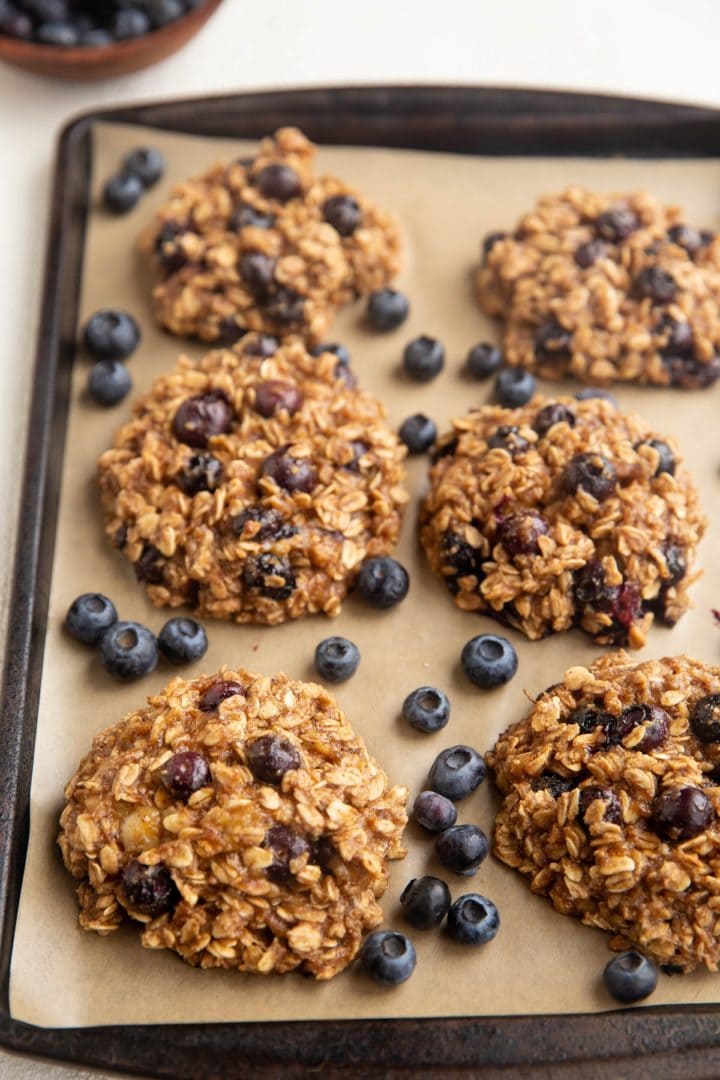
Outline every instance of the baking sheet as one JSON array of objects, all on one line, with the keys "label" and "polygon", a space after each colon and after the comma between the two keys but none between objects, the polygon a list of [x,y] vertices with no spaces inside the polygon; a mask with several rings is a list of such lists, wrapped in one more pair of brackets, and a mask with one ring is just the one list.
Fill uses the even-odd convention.
[{"label": "baking sheet", "polygon": [[[610,955],[604,934],[554,912],[548,901],[530,894],[524,879],[490,857],[471,880],[448,875],[434,860],[432,840],[413,825],[408,826],[408,859],[392,864],[390,888],[383,901],[387,926],[405,930],[397,897],[410,877],[430,871],[448,879],[454,896],[477,890],[498,903],[502,929],[493,943],[479,950],[455,945],[438,932],[411,932],[418,954],[417,972],[405,985],[384,992],[352,968],[325,985],[295,975],[267,978],[188,968],[172,953],[143,950],[134,924],[104,938],[79,930],[73,880],[65,873],[55,841],[63,788],[96,732],[119,719],[175,674],[165,666],[130,687],[117,684],[101,669],[96,655],[62,634],[63,614],[77,593],[99,589],[114,598],[123,618],[139,619],[158,632],[169,613],[149,605],[126,562],[103,538],[94,480],[94,462],[131,410],[128,402],[104,411],[83,396],[88,361],[80,357],[75,369],[57,536],[31,797],[31,832],[13,952],[10,985],[11,1011],[15,1019],[50,1027],[114,1024],[593,1012],[614,1007],[599,978]],[[327,147],[319,152],[319,168],[342,175],[397,215],[404,230],[405,258],[399,285],[411,296],[412,312],[407,324],[390,335],[370,334],[362,327],[362,303],[339,314],[330,337],[348,344],[360,380],[386,400],[393,425],[420,409],[433,416],[442,431],[451,417],[488,398],[490,386],[468,380],[460,371],[465,353],[477,340],[498,338],[498,328],[476,310],[469,276],[481,236],[507,226],[540,194],[573,182],[611,191],[643,186],[686,207],[691,223],[720,228],[720,160],[670,162],[535,158],[477,158],[378,149]],[[561,676],[566,666],[588,663],[600,649],[577,631],[534,644],[508,630],[521,658],[518,674],[506,688],[482,693],[464,680],[457,663],[462,645],[474,634],[498,628],[492,620],[460,612],[424,564],[415,539],[417,501],[425,487],[426,458],[409,461],[411,501],[398,554],[413,576],[406,602],[388,613],[373,612],[350,600],[336,621],[317,617],[274,629],[209,623],[210,651],[186,673],[211,672],[223,663],[311,679],[314,645],[333,632],[355,639],[364,657],[356,677],[334,690],[340,703],[394,782],[405,782],[414,799],[438,750],[465,741],[485,752],[503,728],[527,712],[524,689],[534,694]],[[93,190],[97,193],[126,150],[145,142],[158,147],[168,159],[167,177],[124,219],[91,213],[86,244],[80,320],[102,306],[124,306],[142,322],[143,342],[129,362],[136,392],[144,392],[156,375],[172,366],[180,350],[199,357],[203,347],[175,341],[152,326],[148,300],[150,278],[132,243],[173,182],[253,147],[251,143],[177,135],[129,126],[97,124],[94,130]],[[711,525],[699,553],[705,575],[692,591],[696,606],[675,629],[655,628],[638,658],[684,652],[717,664],[720,638],[709,609],[720,601],[720,562],[713,558],[713,538],[720,527],[716,433],[719,387],[702,394],[619,387],[622,408],[641,411],[659,432],[676,435],[703,494]],[[445,688],[453,701],[450,724],[431,737],[414,732],[398,718],[404,694],[427,682]],[[430,385],[411,384],[398,369],[402,345],[419,332],[439,336],[447,348],[446,370]],[[720,1002],[720,978],[698,971],[686,977],[663,978],[651,1004]],[[459,822],[475,822],[490,833],[495,803],[488,783],[460,806]],[[545,384],[545,393],[574,392],[576,385]]]}]

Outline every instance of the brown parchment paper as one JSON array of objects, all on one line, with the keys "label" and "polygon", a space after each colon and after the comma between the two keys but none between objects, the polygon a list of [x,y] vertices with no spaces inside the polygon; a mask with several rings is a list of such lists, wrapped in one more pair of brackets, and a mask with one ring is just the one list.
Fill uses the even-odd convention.
[{"label": "brown parchment paper", "polygon": [[[84,400],[87,361],[79,358],[74,377],[57,537],[31,798],[31,833],[14,947],[10,988],[12,1013],[18,1020],[50,1026],[152,1023],[580,1012],[612,1008],[599,977],[610,955],[604,935],[554,911],[548,901],[531,895],[525,880],[490,857],[471,880],[454,877],[434,863],[432,841],[413,825],[408,828],[409,857],[394,866],[385,900],[386,925],[406,929],[398,909],[398,894],[411,876],[431,871],[449,879],[454,896],[478,890],[498,903],[501,931],[493,943],[478,950],[453,944],[439,932],[412,932],[418,955],[417,971],[406,984],[382,991],[353,968],[323,985],[296,975],[261,977],[189,968],[173,953],[144,951],[133,924],[104,938],[79,930],[73,881],[63,868],[55,840],[63,788],[97,731],[118,720],[176,673],[165,666],[130,687],[115,683],[100,667],[95,652],[67,639],[60,628],[68,605],[81,591],[100,590],[114,598],[122,617],[142,620],[157,632],[170,613],[149,606],[127,563],[103,539],[94,480],[94,462],[129,413],[129,402],[107,411]],[[573,159],[473,158],[399,151],[330,147],[320,150],[319,167],[345,177],[399,217],[406,242],[401,284],[413,302],[409,323],[390,335],[372,334],[361,327],[362,304],[339,315],[330,338],[348,343],[360,379],[386,401],[394,424],[420,409],[434,416],[442,431],[450,418],[489,396],[490,386],[466,380],[460,371],[467,349],[478,340],[498,338],[498,328],[480,314],[472,299],[469,276],[480,238],[490,229],[507,227],[540,194],[574,182],[612,191],[645,186],[664,199],[683,203],[693,224],[720,228],[720,160],[671,162]],[[363,658],[357,676],[335,690],[338,700],[394,782],[406,782],[414,799],[437,751],[452,743],[467,742],[486,752],[504,726],[522,717],[529,706],[522,688],[536,694],[572,664],[588,663],[600,649],[576,631],[534,644],[509,631],[520,656],[519,674],[507,687],[488,693],[473,688],[458,671],[461,646],[474,634],[497,627],[490,619],[460,612],[421,559],[415,537],[417,501],[425,486],[426,458],[409,461],[410,505],[398,554],[413,576],[406,602],[386,614],[369,611],[350,599],[337,621],[318,617],[271,629],[209,622],[210,651],[187,675],[213,671],[223,663],[310,679],[315,644],[332,632],[357,641]],[[126,150],[144,142],[158,147],[169,161],[166,177],[129,216],[114,219],[98,210],[89,217],[81,318],[102,306],[124,306],[142,322],[143,340],[130,365],[137,393],[173,364],[180,350],[199,357],[202,347],[175,341],[153,327],[148,303],[149,277],[133,248],[135,237],[174,182],[247,149],[247,144],[174,135],[130,127],[96,126],[93,185],[96,193]],[[654,628],[640,658],[686,651],[714,664],[720,662],[720,631],[713,623],[710,606],[720,606],[718,387],[697,393],[620,387],[621,407],[641,411],[659,432],[676,435],[703,494],[711,525],[699,553],[706,574],[692,592],[697,607],[672,630]],[[426,682],[446,689],[453,704],[449,725],[434,737],[415,733],[398,719],[404,694]],[[446,370],[430,385],[411,384],[398,370],[402,344],[420,332],[439,336],[447,348]],[[686,977],[663,978],[651,1004],[720,1002],[720,977],[698,972]],[[489,783],[460,805],[460,820],[492,830],[494,797]],[[560,392],[560,385],[544,384],[547,393]]]}]

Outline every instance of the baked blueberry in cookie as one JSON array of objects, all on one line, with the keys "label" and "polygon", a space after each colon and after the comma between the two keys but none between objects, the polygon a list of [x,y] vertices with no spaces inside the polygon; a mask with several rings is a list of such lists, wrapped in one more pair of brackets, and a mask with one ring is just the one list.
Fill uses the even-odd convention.
[{"label": "baked blueberry in cookie", "polygon": [[534,209],[521,217],[513,234],[493,234],[492,243],[483,244],[482,264],[476,275],[476,291],[482,310],[504,321],[503,347],[507,364],[534,370],[547,379],[569,375],[596,385],[627,381],[685,388],[707,388],[720,377],[720,241],[714,233],[701,232],[685,224],[680,208],[665,205],[646,192],[608,196],[572,186],[559,194],[541,197]]},{"label": "baked blueberry in cookie", "polygon": [[578,626],[604,644],[642,646],[653,618],[672,626],[689,606],[688,587],[697,575],[693,570],[696,548],[706,526],[695,485],[683,466],[675,443],[654,431],[636,414],[623,414],[608,399],[595,397],[535,399],[523,408],[481,407],[454,421],[452,432],[438,439],[428,492],[422,507],[420,537],[432,569],[440,575],[460,609],[485,613],[535,639]]}]

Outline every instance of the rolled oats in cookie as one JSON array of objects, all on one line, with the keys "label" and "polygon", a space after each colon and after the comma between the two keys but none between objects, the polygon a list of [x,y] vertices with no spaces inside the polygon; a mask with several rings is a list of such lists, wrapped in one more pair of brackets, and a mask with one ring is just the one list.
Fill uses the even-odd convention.
[{"label": "rolled oats in cookie", "polygon": [[140,238],[140,244],[161,276],[152,293],[157,322],[174,334],[229,345],[250,329],[283,336],[294,332],[313,342],[322,339],[336,308],[387,284],[399,270],[399,232],[392,217],[338,178],[314,175],[315,148],[298,129],[283,128],[261,142],[256,156],[214,166],[204,174],[177,185],[151,225]]},{"label": "rolled oats in cookie", "polygon": [[720,669],[684,656],[633,663],[624,651],[604,656],[588,668],[572,667],[561,682],[541,693],[528,717],[506,730],[486,759],[504,799],[495,822],[494,851],[497,857],[529,878],[532,891],[548,897],[559,912],[581,918],[585,924],[612,932],[611,947],[619,951],[631,945],[669,970],[689,971],[702,963],[715,972],[720,966]]},{"label": "rolled oats in cookie", "polygon": [[687,388],[710,387],[720,376],[720,238],[713,232],[698,230],[686,224],[680,207],[666,206],[645,191],[624,195],[603,195],[572,186],[561,193],[541,197],[535,208],[521,217],[513,233],[492,233],[483,243],[483,262],[476,276],[476,292],[482,310],[504,321],[503,344],[507,363],[537,370],[543,377],[554,379],[569,375],[596,385],[627,381]]},{"label": "rolled oats in cookie", "polygon": [[359,950],[363,933],[383,921],[378,901],[388,884],[389,860],[401,858],[407,788],[392,785],[328,693],[317,684],[295,682],[284,675],[256,676],[242,670],[224,670],[188,681],[177,678],[141,708],[98,735],[66,788],[59,841],[66,867],[77,880],[81,927],[105,935],[129,918],[141,923],[144,947],[174,950],[192,966],[260,973],[300,971],[328,980],[348,965]]},{"label": "rolled oats in cookie", "polygon": [[430,474],[430,488],[420,512],[420,537],[432,569],[442,577],[460,609],[488,614],[535,640],[578,625],[602,644],[642,646],[654,618],[672,626],[689,606],[688,587],[698,575],[693,570],[696,548],[706,526],[693,481],[683,466],[674,441],[657,434],[638,415],[621,413],[608,399],[538,398],[520,409],[483,406],[454,421],[452,432],[439,440]]},{"label": "rolled oats in cookie", "polygon": [[155,605],[190,606],[203,616],[274,624],[310,613],[337,614],[365,559],[390,553],[397,539],[407,498],[402,461],[406,450],[386,422],[384,408],[373,395],[358,388],[331,352],[313,358],[298,338],[267,348],[267,338],[251,334],[233,349],[215,350],[196,363],[182,357],[174,371],[157,379],[148,393],[136,403],[133,418],[118,431],[114,446],[98,460],[99,483],[108,536],[131,562]]}]

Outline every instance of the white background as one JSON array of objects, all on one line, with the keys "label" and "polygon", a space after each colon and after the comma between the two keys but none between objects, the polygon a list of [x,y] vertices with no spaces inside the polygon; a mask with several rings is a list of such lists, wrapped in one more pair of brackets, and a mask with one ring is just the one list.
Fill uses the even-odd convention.
[{"label": "white background", "polygon": [[[100,106],[205,93],[296,86],[415,82],[512,85],[591,90],[720,105],[720,5],[717,0],[473,0],[364,0],[352,4],[343,0],[226,0],[198,37],[180,53],[154,68],[125,78],[90,84],[58,83],[0,66],[0,587],[0,629],[6,622],[11,550],[37,321],[54,138],[61,125],[73,114]],[[25,1080],[85,1078],[79,1071],[31,1062],[0,1052],[0,1076]]]}]

